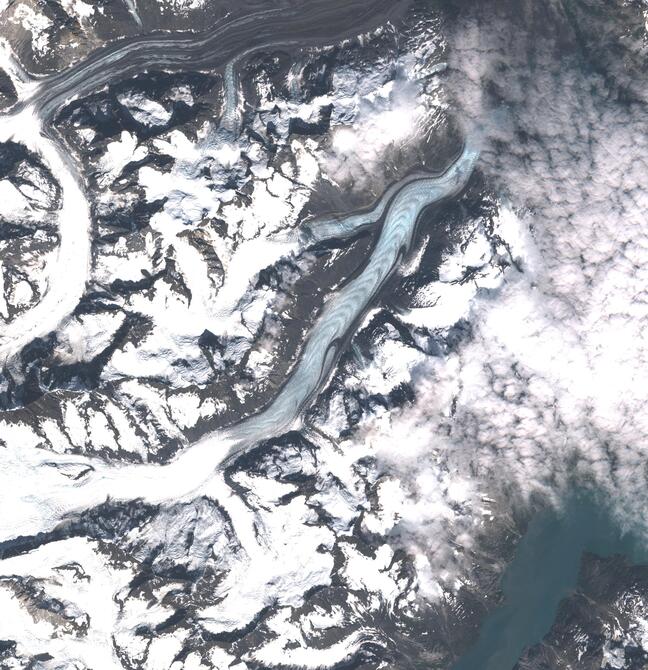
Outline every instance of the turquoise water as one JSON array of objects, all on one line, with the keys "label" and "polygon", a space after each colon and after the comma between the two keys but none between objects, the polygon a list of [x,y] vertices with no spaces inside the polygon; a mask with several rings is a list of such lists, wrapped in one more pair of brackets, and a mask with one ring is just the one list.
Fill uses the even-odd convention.
[{"label": "turquoise water", "polygon": [[513,561],[503,576],[502,585],[505,601],[486,618],[475,646],[453,666],[453,670],[509,670],[514,667],[524,648],[540,642],[552,625],[560,600],[575,590],[582,553],[588,551],[604,556],[619,553],[638,563],[648,563],[648,554],[644,545],[630,534],[623,534],[601,505],[592,496],[580,495],[572,498],[560,513],[545,511],[533,518],[525,535],[518,546]]}]

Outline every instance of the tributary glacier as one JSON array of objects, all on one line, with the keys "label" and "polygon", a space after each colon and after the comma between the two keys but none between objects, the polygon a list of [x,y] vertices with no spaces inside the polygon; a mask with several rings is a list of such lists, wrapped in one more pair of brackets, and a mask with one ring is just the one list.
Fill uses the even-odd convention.
[{"label": "tributary glacier", "polygon": [[648,212],[648,5],[640,0],[0,0],[0,670],[640,670],[648,668]]}]

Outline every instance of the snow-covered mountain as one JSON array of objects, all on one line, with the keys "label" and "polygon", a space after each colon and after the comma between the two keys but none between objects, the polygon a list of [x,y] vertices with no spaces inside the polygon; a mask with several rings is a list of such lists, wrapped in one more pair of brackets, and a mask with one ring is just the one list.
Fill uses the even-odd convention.
[{"label": "snow-covered mountain", "polygon": [[[645,538],[645,335],[645,88],[642,83],[647,22],[640,2],[446,2],[362,0],[263,3],[220,0],[126,0],[121,2],[0,1],[0,668],[177,670],[279,668],[453,668],[501,601],[501,579],[537,510],[560,505],[574,486],[594,490],[620,525]],[[587,554],[576,594],[563,603],[546,641],[521,653],[519,668],[577,668],[581,638],[562,629],[572,614],[588,640],[586,668],[642,668],[644,591],[628,583],[645,568]],[[573,604],[580,597],[601,603],[595,616]]]}]

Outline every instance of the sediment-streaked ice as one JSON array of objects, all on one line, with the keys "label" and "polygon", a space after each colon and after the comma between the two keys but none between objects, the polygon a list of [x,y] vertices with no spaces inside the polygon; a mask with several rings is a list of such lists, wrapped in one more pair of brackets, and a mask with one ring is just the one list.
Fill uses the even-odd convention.
[{"label": "sediment-streaked ice", "polygon": [[4,364],[30,342],[56,329],[62,321],[72,313],[84,291],[90,263],[90,208],[84,192],[82,180],[71,160],[60,145],[45,133],[35,109],[31,107],[26,107],[15,114],[0,117],[0,143],[11,141],[23,144],[31,151],[42,159],[60,185],[62,196],[62,203],[58,214],[60,242],[53,265],[48,272],[48,289],[39,303],[3,327],[0,333],[0,364]]},{"label": "sediment-streaked ice", "polygon": [[[295,426],[305,405],[316,393],[329,376],[342,343],[356,324],[411,244],[419,215],[425,207],[458,194],[467,183],[478,154],[467,146],[457,161],[442,176],[405,180],[389,205],[378,241],[363,272],[330,300],[310,333],[296,368],[273,402],[263,411],[229,430],[213,434],[197,442],[169,464],[164,466],[107,464],[99,460],[42,453],[37,450],[20,451],[7,450],[0,476],[0,504],[13,512],[0,520],[0,541],[51,530],[65,517],[100,504],[107,499],[123,501],[141,499],[153,503],[192,498],[200,495],[218,479],[217,470],[227,461],[263,440],[282,433]],[[70,477],[70,470],[77,468],[79,477]],[[31,488],[22,482],[38,482]]]}]

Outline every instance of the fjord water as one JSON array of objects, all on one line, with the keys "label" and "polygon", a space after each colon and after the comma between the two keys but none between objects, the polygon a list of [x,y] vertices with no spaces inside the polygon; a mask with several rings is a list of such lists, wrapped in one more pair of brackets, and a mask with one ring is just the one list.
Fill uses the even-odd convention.
[{"label": "fjord water", "polygon": [[648,553],[645,544],[636,536],[622,531],[595,496],[583,493],[571,497],[560,512],[546,510],[539,513],[531,520],[527,531],[517,548],[514,558],[503,577],[502,586],[505,601],[486,618],[476,644],[454,665],[452,670],[512,670],[525,648],[540,642],[549,631],[554,620],[560,601],[576,588],[581,556],[585,550],[603,557],[621,553],[636,563],[648,563]]}]

